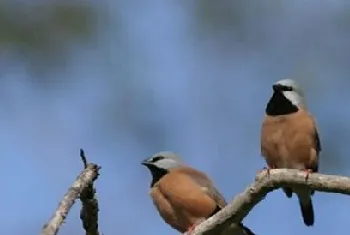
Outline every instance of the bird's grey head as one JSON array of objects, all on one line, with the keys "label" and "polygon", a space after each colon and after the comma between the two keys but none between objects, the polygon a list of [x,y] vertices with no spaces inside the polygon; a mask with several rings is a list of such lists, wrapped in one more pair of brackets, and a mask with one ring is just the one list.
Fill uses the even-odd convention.
[{"label": "bird's grey head", "polygon": [[285,97],[289,100],[295,105],[299,107],[301,106],[305,107],[306,106],[304,97],[304,93],[302,89],[298,83],[294,80],[290,79],[284,79],[276,82],[273,86],[273,90],[276,92],[282,92]]},{"label": "bird's grey head", "polygon": [[152,166],[159,169],[169,170],[169,169],[181,166],[183,164],[181,158],[176,154],[172,152],[168,151],[162,151],[157,153],[143,161],[142,162],[143,165],[148,166],[146,167]]},{"label": "bird's grey head", "polygon": [[148,158],[141,162],[141,164],[147,167],[150,171],[153,177],[151,184],[151,187],[157,182],[165,175],[167,174],[170,169],[178,167],[183,165],[182,161],[180,157],[174,153],[169,151],[161,151]]}]

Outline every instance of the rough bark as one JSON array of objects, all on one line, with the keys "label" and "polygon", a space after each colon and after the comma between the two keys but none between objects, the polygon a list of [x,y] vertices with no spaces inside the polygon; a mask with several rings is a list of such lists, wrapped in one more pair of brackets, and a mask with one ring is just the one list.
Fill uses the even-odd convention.
[{"label": "rough bark", "polygon": [[255,181],[252,185],[247,188],[244,192],[237,195],[230,204],[229,204],[219,212],[196,227],[190,235],[213,235],[221,228],[227,226],[232,223],[238,223],[242,221],[257,204],[265,198],[268,193],[281,187],[285,186],[302,187],[306,187],[320,192],[339,193],[347,195],[350,195],[350,177],[339,176],[335,175],[328,175],[312,173],[306,180],[306,173],[300,170],[286,169],[274,169],[269,171],[269,176],[265,170],[257,174]]},{"label": "rough bark", "polygon": [[[97,178],[99,174],[98,172],[100,168],[97,164],[87,163],[83,150],[81,150],[81,157],[83,161],[85,169],[81,172],[77,178],[67,191],[50,220],[44,225],[41,235],[56,235],[62,225],[70,210],[74,204],[76,199],[80,197],[83,205],[81,216],[85,230],[87,235],[98,235],[97,227],[97,217],[98,207],[97,200],[95,201],[94,195],[94,191],[92,184]],[[94,232],[94,227],[96,232],[91,234],[91,231]],[[96,220],[92,222],[95,218]],[[92,229],[90,228],[92,224]],[[90,212],[90,214],[86,213]]]}]

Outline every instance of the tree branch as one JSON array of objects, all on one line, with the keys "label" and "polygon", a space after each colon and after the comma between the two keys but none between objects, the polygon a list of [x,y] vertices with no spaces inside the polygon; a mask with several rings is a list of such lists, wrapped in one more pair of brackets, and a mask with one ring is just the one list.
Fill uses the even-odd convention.
[{"label": "tree branch", "polygon": [[89,187],[90,184],[97,179],[98,175],[98,171],[100,168],[98,165],[90,163],[88,165],[85,158],[85,163],[82,157],[85,166],[87,167],[83,170],[80,174],[64,196],[51,219],[44,225],[41,235],[56,235],[58,231],[63,223],[69,211],[75,202],[75,201],[80,195],[84,190],[85,188]]},{"label": "tree branch", "polygon": [[[98,213],[99,209],[97,197],[95,195],[96,192],[94,187],[93,186],[93,181],[91,181],[88,185],[88,186],[84,188],[80,194],[80,201],[81,199],[82,207],[80,213],[80,217],[82,221],[83,227],[86,231],[86,235],[98,235],[100,234],[98,230]],[[83,149],[80,150],[80,155],[82,159],[85,168],[87,168],[89,164],[87,162]]]},{"label": "tree branch", "polygon": [[255,182],[242,193],[238,194],[229,205],[228,205],[216,214],[199,225],[195,229],[191,235],[212,235],[224,227],[225,227],[232,223],[240,223],[259,202],[270,192],[284,186],[295,187],[305,187],[322,192],[338,193],[350,195],[350,177],[331,175],[318,174],[314,173],[310,174],[307,180],[305,172],[299,170],[289,169],[273,169],[268,176],[265,170],[257,174]]}]

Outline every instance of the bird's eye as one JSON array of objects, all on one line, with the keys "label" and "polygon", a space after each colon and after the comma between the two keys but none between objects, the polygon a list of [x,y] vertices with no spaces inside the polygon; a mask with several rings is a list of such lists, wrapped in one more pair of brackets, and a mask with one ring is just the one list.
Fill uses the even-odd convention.
[{"label": "bird's eye", "polygon": [[152,159],[151,161],[153,162],[156,162],[165,158],[162,156],[157,156],[153,158]]},{"label": "bird's eye", "polygon": [[273,86],[273,90],[276,91],[281,92],[288,91],[292,91],[294,90],[292,86],[288,86],[280,84],[276,84],[274,85]]},{"label": "bird's eye", "polygon": [[293,87],[289,86],[282,86],[282,91],[293,91]]}]

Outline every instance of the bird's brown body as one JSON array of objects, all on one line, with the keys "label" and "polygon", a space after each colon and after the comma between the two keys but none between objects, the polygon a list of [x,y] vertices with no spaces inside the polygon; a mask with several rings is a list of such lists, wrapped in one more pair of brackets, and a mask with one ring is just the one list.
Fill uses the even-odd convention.
[{"label": "bird's brown body", "polygon": [[[318,155],[321,150],[321,146],[314,118],[307,110],[304,101],[303,92],[296,82],[290,79],[286,79],[278,82],[273,85],[273,94],[268,103],[265,110],[266,114],[265,118],[262,124],[261,133],[261,154],[264,157],[269,168],[283,168],[304,170],[307,177],[309,173],[318,171]],[[303,218],[305,225],[310,226],[314,224],[314,212],[311,197],[315,192],[306,188],[294,187],[295,188],[284,187],[283,190],[288,198],[292,197],[293,192],[297,194]]]},{"label": "bird's brown body", "polygon": [[269,167],[272,168],[287,168],[305,170],[310,169],[314,172],[318,172],[318,154],[320,150],[320,146],[319,139],[314,119],[306,110],[299,109],[298,112],[286,115],[270,116],[267,115],[262,125],[261,136],[261,151],[266,160]]},{"label": "bird's brown body", "polygon": [[[216,188],[208,176],[202,172],[190,167],[186,166],[176,154],[168,151],[162,151],[143,161],[142,164],[146,166],[152,174],[152,178],[150,194],[159,214],[164,220],[168,224],[173,228],[182,233],[191,233],[196,226],[222,209],[226,204],[225,199]],[[237,224],[233,223],[217,232],[219,235],[255,235],[252,231],[241,223]]]},{"label": "bird's brown body", "polygon": [[219,209],[223,208],[226,204],[225,200],[214,187],[210,179],[204,174],[192,168],[186,167],[179,167],[171,170],[157,182],[152,186],[150,193],[154,203],[163,219],[171,226],[175,229],[183,233],[188,230],[188,228],[203,221],[211,216]]}]

